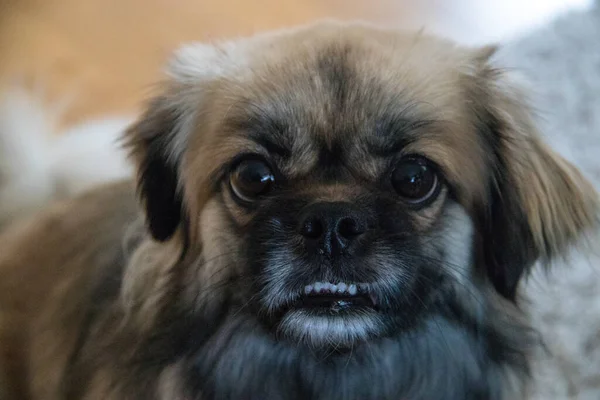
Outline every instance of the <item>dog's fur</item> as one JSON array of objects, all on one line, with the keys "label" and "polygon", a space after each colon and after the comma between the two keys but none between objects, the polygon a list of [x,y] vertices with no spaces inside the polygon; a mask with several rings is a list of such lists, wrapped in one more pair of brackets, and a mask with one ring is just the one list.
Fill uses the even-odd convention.
[{"label": "dog's fur", "polygon": [[[214,46],[194,44],[179,51],[169,69],[169,80],[124,137],[137,168],[138,209],[132,185],[126,182],[105,187],[54,207],[6,231],[0,240],[0,393],[5,399],[395,399],[517,399],[526,397],[530,350],[538,343],[515,294],[519,282],[538,258],[550,262],[597,223],[597,194],[575,169],[541,142],[523,92],[489,62],[494,48],[466,49],[426,35],[380,30],[363,25],[328,22],[292,30],[260,35]],[[362,211],[371,228],[365,251],[325,262],[310,256],[298,242],[295,226],[304,209],[315,202],[345,202]],[[371,283],[383,306],[381,311],[353,317],[312,317],[287,308],[312,281],[337,279]],[[406,154],[421,154],[437,165],[443,184],[438,197],[422,208],[410,207],[400,200],[387,183],[391,167]],[[228,185],[229,172],[240,157],[249,153],[266,159],[279,173],[274,191],[249,208],[237,203]]]}]

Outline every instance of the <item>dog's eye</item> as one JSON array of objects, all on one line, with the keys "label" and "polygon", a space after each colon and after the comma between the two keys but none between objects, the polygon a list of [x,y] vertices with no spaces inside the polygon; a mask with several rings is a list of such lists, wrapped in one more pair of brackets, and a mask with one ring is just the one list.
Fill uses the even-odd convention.
[{"label": "dog's eye", "polygon": [[412,203],[421,203],[431,198],[437,191],[439,180],[437,174],[434,169],[428,161],[421,157],[412,156],[404,159],[399,162],[392,173],[392,184],[397,193],[406,200]]},{"label": "dog's eye", "polygon": [[241,162],[233,171],[230,177],[230,185],[233,192],[239,199],[247,202],[252,201],[258,196],[267,192],[274,181],[274,176],[270,168],[265,162],[258,160],[247,160]]}]

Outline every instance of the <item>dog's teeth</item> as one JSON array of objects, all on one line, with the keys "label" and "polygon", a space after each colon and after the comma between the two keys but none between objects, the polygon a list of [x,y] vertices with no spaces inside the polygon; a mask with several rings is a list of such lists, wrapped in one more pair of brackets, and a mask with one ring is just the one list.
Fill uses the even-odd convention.
[{"label": "dog's teeth", "polygon": [[308,295],[311,294],[347,294],[351,296],[356,296],[359,292],[364,293],[369,293],[369,288],[368,284],[364,283],[353,284],[349,284],[342,282],[335,284],[328,282],[316,282],[310,285],[306,285],[304,288],[304,294]]},{"label": "dog's teeth", "polygon": [[356,295],[357,293],[357,288],[355,284],[351,284],[348,288],[348,293],[352,296]]}]

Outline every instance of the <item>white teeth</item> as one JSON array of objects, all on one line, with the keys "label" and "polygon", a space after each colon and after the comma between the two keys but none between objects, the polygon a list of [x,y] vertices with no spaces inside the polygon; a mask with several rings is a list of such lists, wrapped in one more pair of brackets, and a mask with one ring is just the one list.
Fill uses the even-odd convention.
[{"label": "white teeth", "polygon": [[348,289],[348,293],[352,296],[356,295],[357,291],[357,289],[356,285],[352,284],[351,284]]},{"label": "white teeth", "polygon": [[334,284],[327,282],[315,282],[314,284],[308,285],[304,287],[304,294],[308,295],[312,293],[327,293],[331,294],[335,293],[342,294],[347,294],[351,296],[354,296],[358,294],[359,290],[364,293],[368,293],[368,284],[363,283],[357,284],[349,284],[341,282]]}]

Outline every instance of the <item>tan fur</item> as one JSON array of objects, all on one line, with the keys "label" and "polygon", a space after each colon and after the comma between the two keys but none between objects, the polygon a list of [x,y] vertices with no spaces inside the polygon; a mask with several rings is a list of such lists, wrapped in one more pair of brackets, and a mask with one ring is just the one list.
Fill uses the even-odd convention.
[{"label": "tan fur", "polygon": [[[490,51],[457,48],[448,42],[420,35],[379,30],[365,26],[328,23],[288,32],[281,32],[219,45],[215,48],[189,48],[182,51],[170,69],[170,80],[125,137],[143,179],[143,164],[150,150],[147,142],[156,135],[177,134],[178,145],[168,149],[170,157],[182,159],[177,169],[184,209],[189,217],[189,233],[183,223],[175,235],[163,244],[152,240],[139,224],[131,231],[138,214],[130,184],[104,187],[72,201],[58,205],[0,236],[0,371],[8,400],[60,399],[59,383],[82,326],[94,280],[112,265],[101,256],[124,246],[127,263],[119,298],[98,315],[109,336],[97,331],[90,336],[108,353],[92,372],[92,384],[84,399],[124,400],[118,367],[134,354],[143,339],[152,329],[174,286],[183,283],[188,301],[200,310],[210,306],[208,300],[197,296],[199,290],[235,272],[237,238],[229,232],[222,213],[228,208],[245,221],[231,200],[221,204],[213,192],[211,178],[231,158],[244,151],[265,152],[230,124],[230,120],[243,120],[248,107],[265,108],[282,106],[271,102],[274,96],[282,103],[289,101],[302,105],[303,117],[315,132],[298,132],[292,144],[291,162],[279,166],[284,173],[299,178],[318,161],[309,136],[315,134],[327,144],[335,142],[334,131],[341,126],[357,126],[366,140],[374,136],[363,110],[351,107],[335,125],[328,117],[336,105],[327,102],[323,80],[309,78],[319,54],[345,55],[356,79],[380,83],[382,98],[371,99],[407,108],[416,114],[431,118],[431,123],[404,152],[419,152],[437,163],[457,191],[456,195],[470,212],[475,203],[485,202],[493,166],[472,122],[473,107],[480,106],[503,122],[507,141],[502,150],[541,254],[550,255],[561,250],[595,222],[595,193],[570,166],[542,144],[516,93],[486,66]],[[168,377],[178,372],[174,366],[156,377],[157,389],[164,399],[180,399],[179,384]],[[383,169],[382,161],[365,157],[353,161],[365,178],[373,178]],[[326,199],[344,199],[353,194],[352,188],[329,187],[319,193]],[[415,211],[424,229],[434,221],[442,205],[425,212]],[[289,76],[296,76],[312,83],[303,87],[289,87]],[[369,93],[349,93],[349,101],[359,105]],[[179,260],[187,233],[190,247],[187,259]],[[194,262],[201,252],[208,261],[203,269]],[[418,101],[406,105],[398,92]],[[131,248],[125,243],[133,236]]]},{"label": "tan fur", "polygon": [[[189,153],[195,155],[186,159],[183,167],[184,181],[192,181],[190,188],[186,185],[186,200],[196,215],[203,201],[197,197],[206,193],[197,171],[205,171],[219,165],[241,150],[256,150],[254,145],[232,134],[227,126],[223,126],[224,119],[234,117],[237,112],[244,112],[245,98],[253,96],[255,107],[269,107],[268,100],[273,91],[286,89],[277,81],[294,74],[306,76],[318,53],[313,49],[311,40],[319,40],[321,48],[333,47],[344,50],[344,46],[350,47],[348,56],[356,68],[359,79],[378,78],[392,96],[401,91],[419,99],[419,104],[397,105],[415,108],[415,114],[433,115],[436,110],[443,110],[443,119],[435,120],[424,135],[404,151],[422,153],[442,165],[454,183],[463,189],[465,197],[476,195],[483,196],[484,187],[477,187],[485,180],[486,160],[477,158],[482,152],[474,131],[465,130],[470,112],[460,91],[455,90],[461,83],[465,73],[469,75],[473,56],[470,51],[454,47],[451,43],[437,40],[422,35],[406,34],[400,35],[393,31],[376,30],[360,25],[348,27],[335,24],[319,26],[319,29],[299,31],[296,35],[260,36],[258,40],[250,40],[237,47],[223,44],[223,63],[232,62],[231,71],[225,71],[224,75],[186,85],[178,89],[188,93],[205,89],[205,93],[196,102],[201,108],[202,124],[197,135],[193,135]],[[323,83],[315,80],[313,88],[299,89],[294,95],[304,106],[308,120],[316,124],[318,132],[331,132],[327,119],[328,111],[322,108],[320,99]],[[302,134],[293,145],[294,161],[283,167],[283,171],[292,175],[300,175],[314,164],[316,159]],[[362,166],[366,172],[375,175],[377,169],[368,158]],[[360,125],[363,118],[359,112],[350,116],[351,122]],[[251,76],[243,68],[245,64],[253,65]],[[237,57],[249,58],[241,67]],[[303,60],[297,63],[288,63],[287,59]],[[214,85],[218,85],[219,92],[215,94]],[[356,93],[356,99],[367,94]],[[269,46],[262,46],[268,38]],[[253,50],[260,45],[260,51]],[[265,104],[260,101],[264,96]]]},{"label": "tan fur", "polygon": [[58,385],[64,366],[78,336],[91,282],[101,271],[102,263],[93,259],[103,255],[94,253],[100,251],[110,253],[110,248],[119,248],[124,230],[138,216],[130,183],[100,188],[78,199],[59,204],[25,222],[6,231],[1,237],[2,249],[0,253],[0,314],[2,318],[0,329],[1,363],[7,373],[8,393],[15,393],[7,399],[23,399],[28,397],[50,399],[59,398],[57,393]]}]

